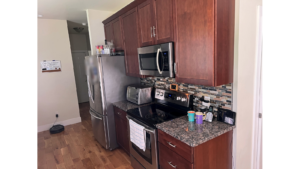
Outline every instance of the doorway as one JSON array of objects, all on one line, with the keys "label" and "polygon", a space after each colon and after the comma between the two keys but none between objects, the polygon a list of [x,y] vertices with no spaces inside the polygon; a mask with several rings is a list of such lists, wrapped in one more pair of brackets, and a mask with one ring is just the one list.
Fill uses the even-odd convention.
[{"label": "doorway", "polygon": [[67,23],[68,25],[69,37],[72,56],[74,72],[75,78],[77,95],[78,99],[78,103],[90,102],[89,101],[88,90],[86,73],[85,72],[85,56],[89,56],[91,48],[90,49],[90,44],[88,28],[87,24],[83,25],[79,23],[68,21]]}]

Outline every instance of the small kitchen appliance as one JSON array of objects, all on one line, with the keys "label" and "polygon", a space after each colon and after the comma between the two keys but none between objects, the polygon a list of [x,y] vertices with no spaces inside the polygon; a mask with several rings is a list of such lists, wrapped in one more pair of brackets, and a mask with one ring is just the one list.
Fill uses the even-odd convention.
[{"label": "small kitchen appliance", "polygon": [[144,86],[138,84],[136,85],[129,85],[127,88],[127,92],[126,96],[127,100],[131,102],[139,105],[152,102],[152,88],[154,87]]}]

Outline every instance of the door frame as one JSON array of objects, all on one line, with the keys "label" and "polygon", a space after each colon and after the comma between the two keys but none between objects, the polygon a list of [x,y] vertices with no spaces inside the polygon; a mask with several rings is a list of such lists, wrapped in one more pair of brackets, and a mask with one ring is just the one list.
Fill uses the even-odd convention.
[{"label": "door frame", "polygon": [[252,162],[253,166],[251,167],[254,169],[262,169],[262,43],[263,37],[262,39],[263,34],[262,29],[262,6],[258,6],[257,9],[257,46],[256,51],[257,49],[256,60],[256,73],[255,88],[254,93],[255,91],[254,104],[255,102],[254,109],[254,113],[253,128],[254,126],[253,135],[253,139]]},{"label": "door frame", "polygon": [[[89,52],[88,51],[90,50],[71,50],[72,62],[73,66],[73,70],[75,81],[76,91],[77,97],[78,97],[78,92],[76,82],[75,70],[73,61],[73,57],[72,53],[80,53],[85,52],[87,57],[88,55],[89,57]],[[79,104],[79,98],[78,98],[77,99]]]}]

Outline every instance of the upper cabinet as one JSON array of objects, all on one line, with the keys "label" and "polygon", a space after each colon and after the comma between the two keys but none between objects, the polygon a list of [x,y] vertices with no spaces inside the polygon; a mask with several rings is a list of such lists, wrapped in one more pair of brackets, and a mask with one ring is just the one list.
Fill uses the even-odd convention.
[{"label": "upper cabinet", "polygon": [[154,31],[154,37],[156,41],[156,44],[160,44],[174,41],[173,38],[174,34],[173,17],[173,8],[174,0],[156,0],[154,1],[155,17],[155,26],[156,24]]},{"label": "upper cabinet", "polygon": [[153,45],[155,41],[154,36],[155,25],[154,24],[154,16],[153,5],[152,0],[147,0],[147,1],[138,6],[138,13],[139,29],[139,33],[140,37],[139,38],[140,42],[140,46],[146,46]]},{"label": "upper cabinet", "polygon": [[130,76],[140,77],[144,77],[143,76],[139,74],[138,51],[137,53],[138,43],[138,23],[137,12],[137,8],[135,8],[121,16],[122,27],[123,33],[122,31],[123,37],[123,41],[125,57],[125,60],[126,74]]},{"label": "upper cabinet", "polygon": [[234,0],[175,0],[175,8],[174,13],[176,30],[175,33],[176,38],[175,43],[176,82],[212,86],[216,86],[233,82],[233,63],[234,41],[234,15],[235,7]]},{"label": "upper cabinet", "polygon": [[108,42],[114,41],[113,42],[116,50],[124,50],[123,48],[122,31],[120,20],[121,19],[117,18],[112,21],[104,25],[105,31],[105,37]]},{"label": "upper cabinet", "polygon": [[168,42],[173,41],[173,13],[172,15],[173,0],[148,0],[138,6],[139,29],[139,33],[140,37],[139,36],[140,47],[147,46],[164,43]]},{"label": "upper cabinet", "polygon": [[122,32],[121,23],[119,18],[118,18],[114,20],[113,20],[111,24],[112,25],[113,35],[114,38],[113,39],[114,46],[116,50],[123,50]]},{"label": "upper cabinet", "polygon": [[113,34],[112,24],[110,23],[104,25],[105,33],[105,37],[107,41],[110,41],[114,39]]},{"label": "upper cabinet", "polygon": [[112,38],[116,46],[124,49],[127,75],[141,77],[139,74],[139,69],[137,48],[170,42],[174,42],[175,77],[177,82],[181,83],[211,86],[217,86],[234,82],[233,81],[234,34],[235,8],[235,0],[136,0],[119,11],[103,22],[105,25],[105,32],[107,40]]}]

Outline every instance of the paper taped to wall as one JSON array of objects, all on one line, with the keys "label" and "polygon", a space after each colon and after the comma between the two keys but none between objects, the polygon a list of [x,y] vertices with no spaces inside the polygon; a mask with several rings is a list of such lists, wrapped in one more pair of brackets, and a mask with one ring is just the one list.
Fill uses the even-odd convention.
[{"label": "paper taped to wall", "polygon": [[50,72],[61,71],[61,65],[60,61],[56,60],[48,61],[45,60],[41,62],[42,73],[43,72]]}]

